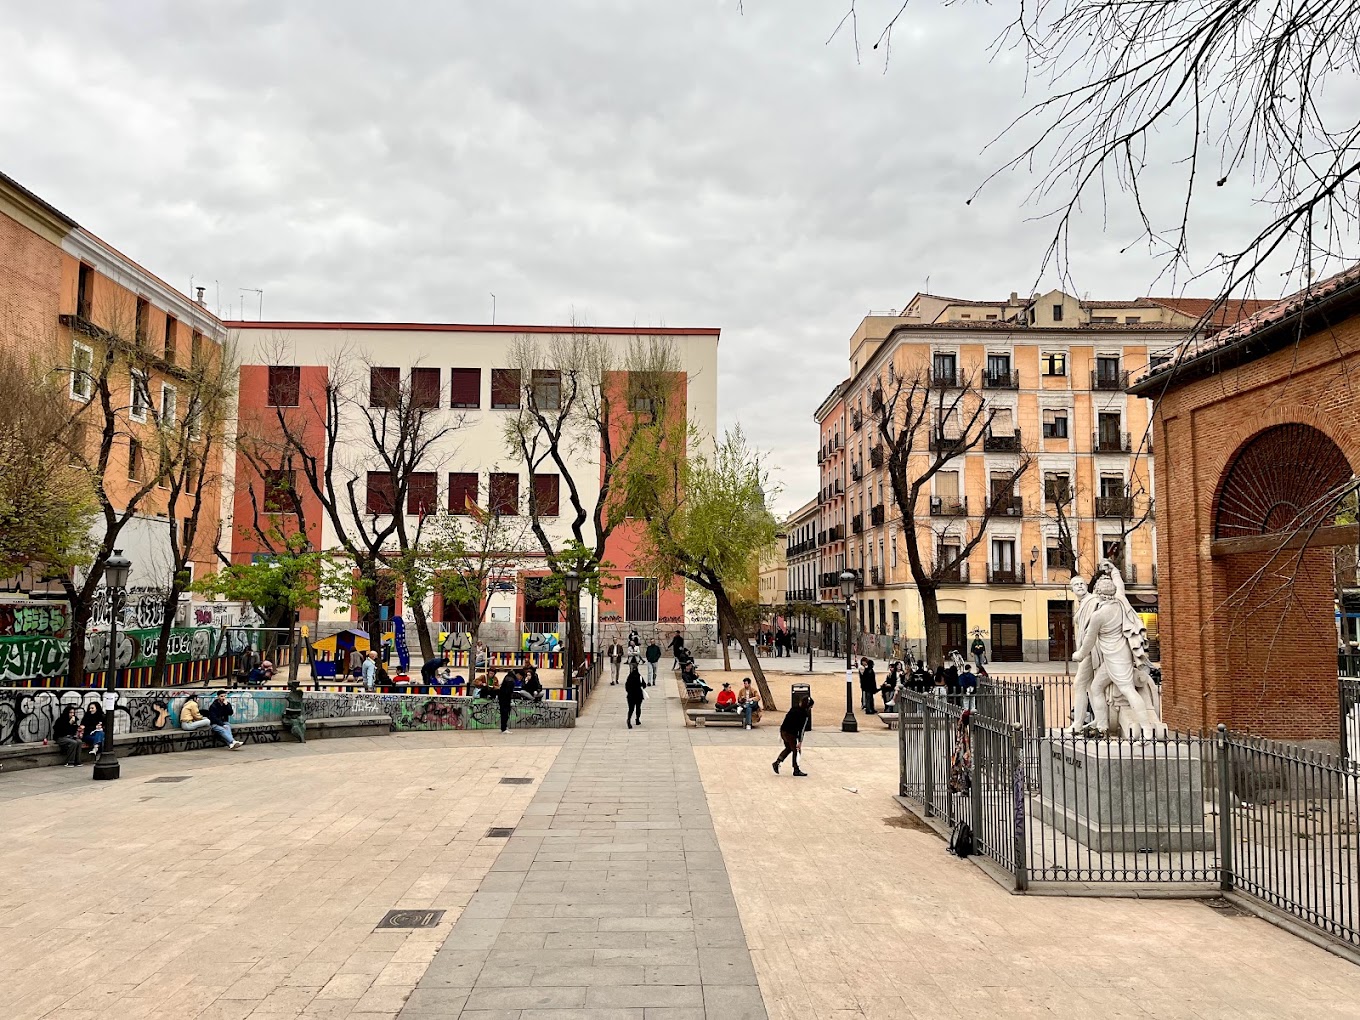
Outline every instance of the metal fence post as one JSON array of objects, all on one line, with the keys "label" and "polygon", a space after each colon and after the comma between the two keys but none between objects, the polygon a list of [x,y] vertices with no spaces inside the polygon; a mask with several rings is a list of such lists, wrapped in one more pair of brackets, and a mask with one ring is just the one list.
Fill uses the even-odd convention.
[{"label": "metal fence post", "polygon": [[1339,738],[1339,746],[1342,761],[1347,761],[1350,757],[1349,753],[1347,727],[1348,706],[1347,701],[1346,680],[1339,676],[1338,681]]},{"label": "metal fence post", "polygon": [[[968,737],[971,756],[971,771],[969,791],[970,815],[969,823],[975,845],[982,830],[983,805],[982,798],[982,755],[978,740],[980,729],[972,725],[974,717],[970,715]],[[984,739],[988,738],[987,730],[981,730],[981,734]]]},{"label": "metal fence post", "polygon": [[1220,889],[1225,892],[1231,892],[1234,885],[1233,866],[1233,833],[1228,733],[1224,724],[1219,724],[1217,729],[1219,837],[1220,844],[1219,859],[1219,877]]},{"label": "metal fence post", "polygon": [[[927,818],[933,815],[933,799],[934,787],[931,714],[931,704],[927,698],[922,705],[923,763],[924,797],[924,814]],[[898,726],[902,725],[900,717]]]},{"label": "metal fence post", "polygon": [[1014,887],[1016,891],[1026,891],[1028,886],[1028,867],[1026,855],[1026,833],[1025,800],[1026,782],[1023,749],[1023,735],[1021,726],[1015,725],[1011,734],[1011,755],[1008,763],[1011,767],[1013,821],[1014,829]]},{"label": "metal fence post", "polygon": [[1045,697],[1044,687],[1041,682],[1036,692],[1034,703],[1036,718],[1036,728],[1034,732],[1035,737],[1047,733]]}]

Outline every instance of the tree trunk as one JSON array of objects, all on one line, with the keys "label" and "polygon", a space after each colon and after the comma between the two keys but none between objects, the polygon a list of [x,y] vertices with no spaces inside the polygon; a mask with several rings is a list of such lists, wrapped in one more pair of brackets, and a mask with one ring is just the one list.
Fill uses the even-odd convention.
[{"label": "tree trunk", "polygon": [[177,571],[171,582],[163,608],[163,620],[158,634],[156,654],[153,669],[153,674],[160,686],[168,686],[168,646],[178,602],[182,589],[178,579],[180,575]]},{"label": "tree trunk", "polygon": [[749,642],[721,583],[714,582],[711,590],[715,597],[720,625],[725,618],[728,633],[736,636],[742,651],[752,671],[754,679],[761,696],[763,709],[774,711],[776,706],[758,658]]},{"label": "tree trunk", "polygon": [[930,584],[918,584],[918,589],[922,603],[925,629],[925,663],[929,669],[942,663],[943,659],[939,619],[938,596],[936,588]]},{"label": "tree trunk", "polygon": [[71,601],[70,635],[67,673],[65,682],[67,687],[81,687],[85,685],[86,641],[88,632],[88,625],[92,610],[88,599],[73,599]]},{"label": "tree trunk", "polygon": [[296,610],[290,610],[287,617],[288,633],[288,646],[290,654],[289,673],[289,680],[294,681],[298,678],[299,662],[299,657],[296,638],[297,614]]},{"label": "tree trunk", "polygon": [[434,646],[431,636],[428,618],[422,600],[413,600],[411,606],[415,621],[418,640],[420,646],[422,658],[427,661],[434,656]]},{"label": "tree trunk", "polygon": [[573,598],[568,598],[566,609],[568,636],[567,643],[567,656],[563,663],[563,687],[571,686],[571,669],[583,661],[584,641],[583,629],[580,623],[580,592]]},{"label": "tree trunk", "polygon": [[721,618],[719,618],[717,632],[719,641],[722,651],[725,672],[731,672],[731,667],[729,641],[729,636],[723,627]]}]

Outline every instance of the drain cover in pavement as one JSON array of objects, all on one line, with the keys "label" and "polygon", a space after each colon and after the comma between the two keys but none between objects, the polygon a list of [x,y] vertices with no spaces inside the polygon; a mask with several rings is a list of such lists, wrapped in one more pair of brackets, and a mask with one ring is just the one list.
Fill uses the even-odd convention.
[{"label": "drain cover in pavement", "polygon": [[521,785],[530,784],[533,782],[532,778],[526,777],[505,777],[500,780],[500,783],[506,785]]},{"label": "drain cover in pavement", "polygon": [[188,780],[191,776],[162,776],[146,781],[150,783],[175,783]]},{"label": "drain cover in pavement", "polygon": [[426,928],[433,927],[438,924],[444,914],[444,910],[408,910],[393,910],[386,913],[377,926],[378,929]]},{"label": "drain cover in pavement", "polygon": [[492,827],[487,830],[486,837],[491,838],[506,838],[513,834],[515,828],[511,827]]}]

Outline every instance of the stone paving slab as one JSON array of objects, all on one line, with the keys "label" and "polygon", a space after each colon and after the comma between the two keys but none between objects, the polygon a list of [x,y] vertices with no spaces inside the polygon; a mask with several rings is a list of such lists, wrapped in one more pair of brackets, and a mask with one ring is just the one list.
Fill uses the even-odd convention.
[{"label": "stone paving slab", "polygon": [[524,812],[523,820],[489,870],[486,882],[469,903],[403,1009],[402,1018],[438,1016],[471,1020],[551,1020],[631,1018],[635,1020],[766,1020],[766,1011],[678,701],[653,692],[642,727],[626,728],[621,688],[599,688]]}]

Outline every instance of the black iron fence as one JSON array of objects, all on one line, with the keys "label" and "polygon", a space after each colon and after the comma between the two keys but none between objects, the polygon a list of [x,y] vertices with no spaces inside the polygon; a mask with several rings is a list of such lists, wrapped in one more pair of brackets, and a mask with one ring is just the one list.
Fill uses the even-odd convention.
[{"label": "black iron fence", "polygon": [[[1170,885],[1237,893],[1357,949],[1360,944],[1360,767],[1331,755],[1220,729],[1210,734],[1171,733],[1149,741],[1089,739],[1069,732],[1072,709],[1069,677],[1001,679],[949,698],[909,691],[899,692],[900,793],[919,813],[949,830],[962,821],[971,827],[974,851],[995,865],[1017,891],[1053,883],[1077,883],[1094,892],[1112,884]],[[1360,704],[1360,680],[1350,684],[1351,707]]]}]

